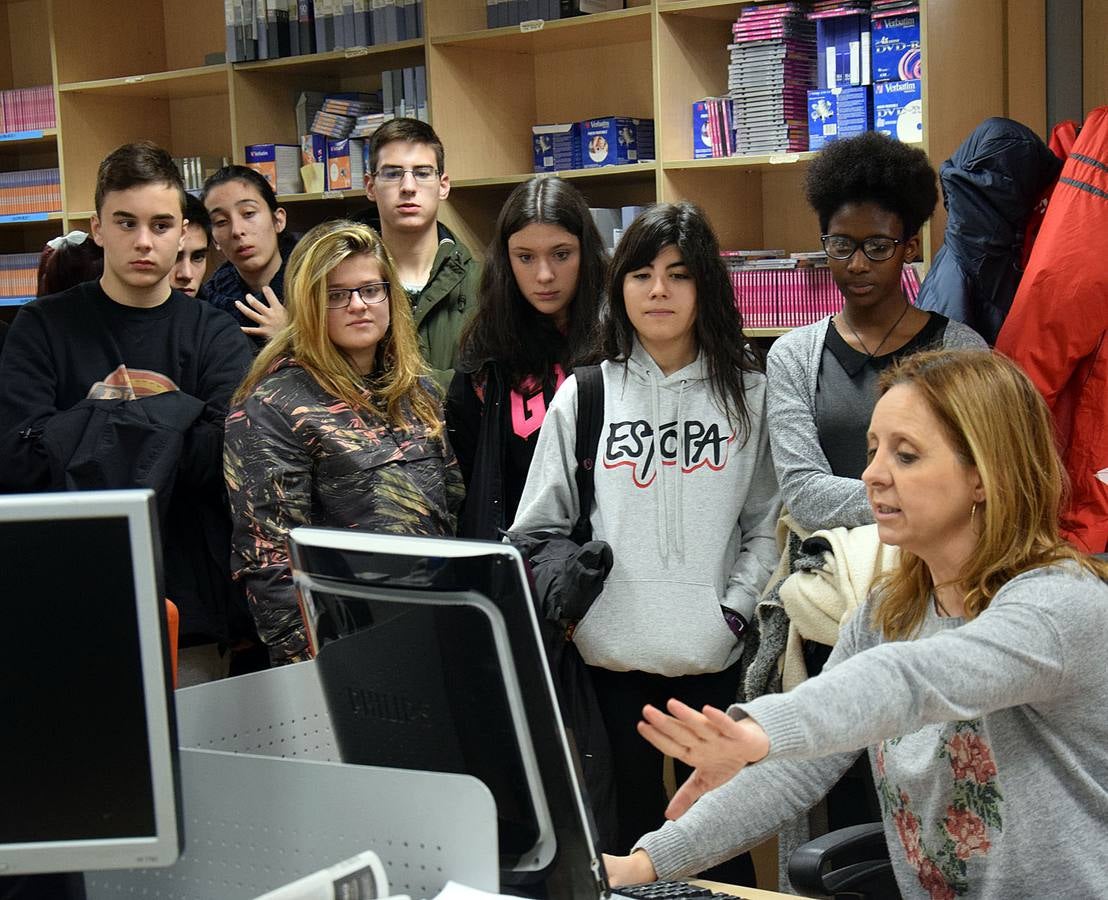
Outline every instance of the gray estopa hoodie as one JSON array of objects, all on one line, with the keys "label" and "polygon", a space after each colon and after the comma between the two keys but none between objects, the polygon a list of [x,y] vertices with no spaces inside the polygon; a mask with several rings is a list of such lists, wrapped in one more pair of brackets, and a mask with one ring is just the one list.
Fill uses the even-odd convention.
[{"label": "gray estopa hoodie", "polygon": [[[721,604],[750,619],[758,596],[776,563],[775,525],[780,505],[766,429],[764,375],[744,373],[751,432],[744,444],[738,423],[729,423],[713,397],[702,357],[667,377],[637,341],[627,364],[603,362],[604,420],[595,472],[595,502],[590,516],[595,538],[611,544],[615,564],[599,597],[577,626],[573,638],[586,663],[617,671],[638,670],[672,676],[720,671],[737,661],[742,646],[723,619]],[[512,531],[553,531],[568,535],[578,515],[575,447],[578,385],[571,375],[559,389],[547,411]]]}]

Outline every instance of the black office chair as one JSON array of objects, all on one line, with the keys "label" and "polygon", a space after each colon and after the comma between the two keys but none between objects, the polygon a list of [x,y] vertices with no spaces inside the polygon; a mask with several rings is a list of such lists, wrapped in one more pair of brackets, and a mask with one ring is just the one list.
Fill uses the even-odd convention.
[{"label": "black office chair", "polygon": [[841,828],[803,844],[794,851],[788,863],[789,879],[793,889],[801,893],[828,896],[841,900],[848,898],[867,900],[892,900],[900,897],[889,857],[882,824],[878,822]]}]

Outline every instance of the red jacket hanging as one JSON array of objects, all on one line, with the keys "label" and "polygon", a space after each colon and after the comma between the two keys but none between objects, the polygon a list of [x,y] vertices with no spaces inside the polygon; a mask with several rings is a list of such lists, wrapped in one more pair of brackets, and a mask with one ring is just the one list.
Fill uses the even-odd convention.
[{"label": "red jacket hanging", "polygon": [[1099,107],[1091,112],[1072,147],[1050,201],[1023,278],[996,345],[1026,371],[1045,398],[1054,418],[1060,447],[1071,482],[1071,497],[1061,519],[1064,536],[1088,551],[1099,552],[1108,548],[1108,348],[1105,339],[1108,328],[1108,107]]}]

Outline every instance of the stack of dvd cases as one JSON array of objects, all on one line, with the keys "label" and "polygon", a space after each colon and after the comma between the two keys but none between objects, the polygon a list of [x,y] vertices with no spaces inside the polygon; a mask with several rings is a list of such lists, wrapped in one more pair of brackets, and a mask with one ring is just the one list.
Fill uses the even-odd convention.
[{"label": "stack of dvd cases", "polygon": [[729,46],[731,55],[728,90],[732,99],[737,154],[744,155],[807,150],[808,145],[807,91],[816,85],[814,24],[807,19],[808,6],[799,2],[775,2],[745,6],[733,27],[734,43]]}]

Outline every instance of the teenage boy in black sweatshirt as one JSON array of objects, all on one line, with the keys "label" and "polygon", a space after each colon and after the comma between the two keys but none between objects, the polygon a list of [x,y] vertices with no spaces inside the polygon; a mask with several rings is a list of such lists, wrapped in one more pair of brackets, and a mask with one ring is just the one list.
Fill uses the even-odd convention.
[{"label": "teenage boy in black sweatshirt", "polygon": [[[115,149],[99,166],[91,231],[93,239],[104,249],[104,276],[25,305],[14,320],[0,362],[0,491],[16,492],[144,487],[156,490],[162,537],[166,593],[179,606],[182,665],[191,657],[186,648],[204,646],[209,678],[219,666],[214,646],[232,642],[239,604],[229,578],[230,527],[222,476],[223,423],[229,399],[253,359],[249,342],[229,315],[171,288],[170,275],[185,235],[183,184],[169,154],[150,142],[138,142]],[[73,572],[75,591],[96,573]],[[64,564],[65,549],[58,547],[59,564]]]}]

